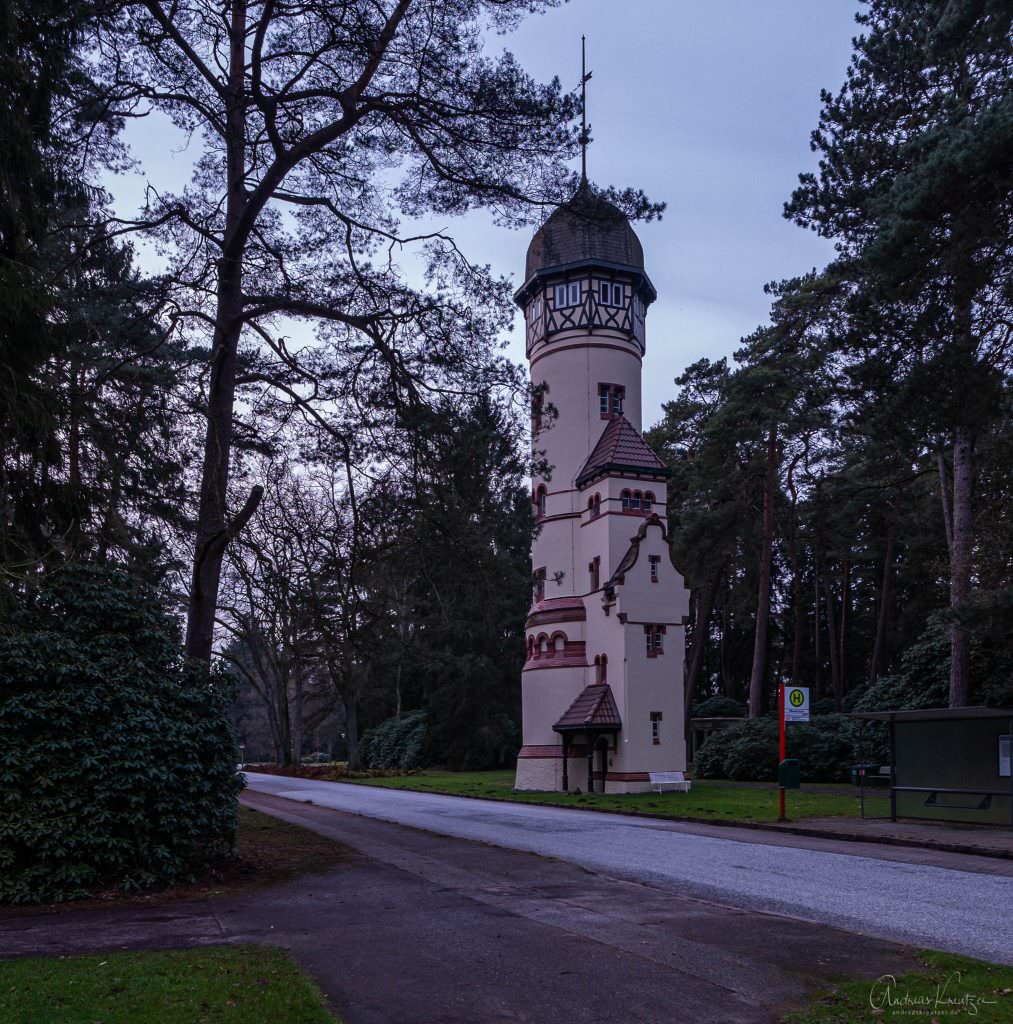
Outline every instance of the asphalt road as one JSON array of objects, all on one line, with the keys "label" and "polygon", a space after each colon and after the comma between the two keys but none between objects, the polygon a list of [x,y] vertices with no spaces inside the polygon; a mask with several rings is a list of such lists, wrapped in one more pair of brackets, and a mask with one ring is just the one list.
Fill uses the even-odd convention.
[{"label": "asphalt road", "polygon": [[[645,883],[659,889],[739,908],[773,913],[902,942],[961,953],[1013,965],[1013,880],[1006,865],[969,870],[916,861],[922,858],[885,850],[882,856],[839,852],[757,832],[746,841],[703,834],[666,822],[559,808],[488,801],[247,773],[249,790],[438,833],[563,860],[615,877]],[[975,859],[950,858],[950,862],[973,864]]]}]

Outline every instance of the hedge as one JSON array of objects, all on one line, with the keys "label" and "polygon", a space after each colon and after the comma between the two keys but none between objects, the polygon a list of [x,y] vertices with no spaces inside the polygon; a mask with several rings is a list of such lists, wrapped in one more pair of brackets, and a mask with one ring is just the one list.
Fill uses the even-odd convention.
[{"label": "hedge", "polygon": [[113,885],[131,891],[187,879],[230,853],[234,846],[240,778],[237,772],[238,753],[229,722],[230,687],[183,666],[177,622],[166,612],[158,595],[117,569],[77,566],[59,571],[28,596],[0,637],[0,901],[26,902],[70,899]]}]

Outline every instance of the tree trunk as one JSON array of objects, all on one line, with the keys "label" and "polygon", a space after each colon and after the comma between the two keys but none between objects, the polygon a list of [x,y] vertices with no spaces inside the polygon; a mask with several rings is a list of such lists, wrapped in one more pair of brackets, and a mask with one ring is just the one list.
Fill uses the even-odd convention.
[{"label": "tree trunk", "polygon": [[293,692],[291,704],[291,733],[292,759],[295,764],[301,764],[303,752],[303,675],[301,668],[297,666],[293,680]]},{"label": "tree trunk", "polygon": [[821,571],[818,559],[814,576],[814,591],[813,640],[815,667],[814,687],[816,699],[822,698],[822,660],[821,643],[822,615],[820,585],[820,579]]},{"label": "tree trunk", "polygon": [[774,524],[774,496],[777,461],[777,430],[773,426],[768,433],[763,500],[762,546],[760,559],[753,657],[749,689],[749,717],[756,718],[762,716],[769,618],[772,557]]},{"label": "tree trunk", "polygon": [[227,495],[233,433],[233,419],[238,345],[242,331],[244,242],[239,236],[240,224],[248,201],[245,182],[246,116],[243,93],[245,61],[246,9],[243,0],[235,0],[231,6],[229,83],[226,116],[226,164],[227,188],[223,252],[218,271],[217,303],[210,366],[205,444],[187,622],[186,653],[191,660],[210,664],[222,562],[227,544],[253,514],[263,492],[255,488],[243,510],[231,525],[227,518]]},{"label": "tree trunk", "polygon": [[345,711],[347,744],[347,764],[349,769],[356,771],[359,767],[359,737],[357,715],[357,703],[354,694],[342,692],[342,698]]},{"label": "tree trunk", "polygon": [[697,692],[705,655],[708,626],[714,605],[720,571],[708,579],[696,595],[696,604],[693,637],[684,690],[684,713],[686,734],[688,739],[689,726],[692,716],[692,706]]},{"label": "tree trunk", "polygon": [[[973,515],[973,481],[974,437],[969,427],[958,427],[954,435],[953,462],[953,494],[950,605],[951,613],[959,613],[970,594],[971,582],[971,564],[974,528]],[[951,659],[949,702],[950,707],[959,707],[968,705],[970,689],[970,632],[957,618],[953,618],[950,625]]]},{"label": "tree trunk", "polygon": [[845,557],[843,562],[842,579],[842,591],[841,614],[839,632],[839,653],[838,660],[840,676],[840,686],[842,697],[846,686],[847,675],[846,666],[846,634],[848,626],[851,582],[851,562],[850,557]]},{"label": "tree trunk", "polygon": [[883,670],[887,655],[887,629],[891,606],[894,569],[895,528],[892,521],[887,529],[886,544],[880,590],[876,632],[869,670],[868,682],[872,684],[876,682]]},{"label": "tree trunk", "polygon": [[839,660],[839,652],[833,594],[833,590],[828,580],[825,587],[828,647],[831,673],[831,681],[835,710],[841,712],[843,705],[843,689],[841,671]]}]

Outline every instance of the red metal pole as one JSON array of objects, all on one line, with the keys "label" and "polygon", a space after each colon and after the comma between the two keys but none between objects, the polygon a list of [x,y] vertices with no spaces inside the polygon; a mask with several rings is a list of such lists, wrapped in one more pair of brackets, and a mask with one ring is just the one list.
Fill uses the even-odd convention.
[{"label": "red metal pole", "polygon": [[[786,747],[785,742],[785,687],[781,684],[778,688],[779,718],[779,763],[785,760]],[[782,785],[779,789],[779,820],[786,821],[786,791]]]}]

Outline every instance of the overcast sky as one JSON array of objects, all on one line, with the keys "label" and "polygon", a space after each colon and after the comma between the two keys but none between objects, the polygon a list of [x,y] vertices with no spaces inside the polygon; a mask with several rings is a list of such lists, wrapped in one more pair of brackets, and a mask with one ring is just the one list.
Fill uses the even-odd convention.
[{"label": "overcast sky", "polygon": [[[659,294],[648,316],[648,350],[644,370],[644,424],[653,424],[673,391],[673,378],[697,358],[731,355],[743,337],[765,320],[769,304],[763,283],[801,273],[830,259],[830,244],[782,219],[782,208],[800,172],[815,165],[808,138],[817,121],[820,88],[839,89],[849,59],[857,0],[572,0],[558,9],[526,20],[515,34],[490,39],[490,49],[508,47],[539,80],[558,74],[566,88],[579,83],[581,34],[586,33],[590,71],[588,110],[595,140],[589,152],[589,176],[599,184],[634,185],[669,205],[662,221],[636,227],[645,247],[647,269]],[[476,215],[448,225],[472,258],[520,281],[530,232],[491,228],[487,217]],[[128,137],[152,180],[172,188],[180,186],[194,155],[167,147],[165,125],[151,119],[134,124]],[[142,198],[143,178],[133,175],[108,182],[121,210],[133,213]],[[519,313],[508,353],[518,362],[524,359]]]}]

